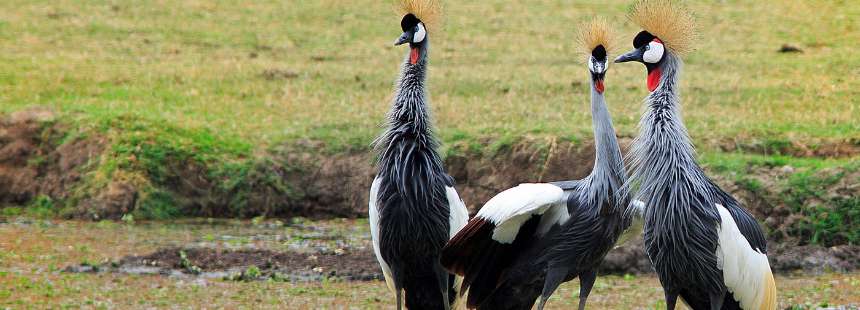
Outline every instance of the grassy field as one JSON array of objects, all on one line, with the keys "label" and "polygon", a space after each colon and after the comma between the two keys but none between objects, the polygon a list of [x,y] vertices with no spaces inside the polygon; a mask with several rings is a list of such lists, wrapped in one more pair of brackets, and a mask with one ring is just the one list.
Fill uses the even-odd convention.
[{"label": "grassy field", "polygon": [[[8,223],[0,223],[0,305],[0,309],[25,307],[48,308],[228,308],[351,309],[391,309],[391,296],[382,282],[346,282],[342,281],[288,282],[258,281],[244,282],[188,276],[134,275],[115,273],[82,274],[62,272],[65,267],[82,263],[96,264],[118,260],[126,255],[142,255],[163,247],[194,246],[203,243],[220,248],[233,247],[285,247],[290,241],[263,244],[257,236],[280,234],[291,235],[290,227],[271,222],[259,223],[233,221],[227,224],[211,225],[160,222],[135,224],[49,221],[38,221],[10,218]],[[860,274],[778,275],[780,309],[806,309],[838,305],[860,306]],[[663,307],[661,290],[657,279],[651,275],[600,276],[589,299],[590,309],[659,309]],[[304,222],[322,233],[338,227],[351,232],[365,243],[369,242],[365,220],[335,221],[328,222]],[[549,303],[549,309],[570,309],[577,304],[578,284],[574,281],[563,284]],[[351,236],[329,235],[337,239]],[[212,244],[211,240],[230,240]]]},{"label": "grassy field", "polygon": [[[65,131],[57,143],[93,136],[105,137],[106,153],[88,165],[69,202],[38,195],[27,207],[1,207],[0,218],[13,218],[23,213],[49,218],[118,179],[142,186],[139,205],[174,202],[159,174],[167,161],[190,158],[205,164],[205,173],[227,192],[259,185],[249,175],[279,147],[305,140],[321,141],[320,152],[366,151],[380,128],[405,51],[390,44],[400,34],[399,19],[386,0],[240,1],[164,0],[150,1],[0,0],[0,113],[50,108]],[[791,207],[799,210],[829,194],[818,184],[842,181],[813,177],[813,172],[838,166],[857,170],[857,158],[800,158],[776,154],[723,153],[725,145],[761,145],[766,151],[791,144],[813,149],[824,144],[860,145],[860,59],[855,55],[860,36],[860,5],[850,1],[723,1],[684,1],[696,14],[701,36],[696,50],[687,56],[683,83],[684,119],[705,163],[714,171],[745,179],[749,168],[793,166],[802,172],[777,182]],[[586,141],[591,136],[586,69],[573,39],[577,24],[597,15],[616,21],[620,43],[616,53],[627,50],[638,28],[623,19],[631,1],[582,1],[548,0],[522,2],[492,1],[448,1],[445,29],[432,37],[430,84],[433,114],[445,148],[460,144],[480,150],[521,139]],[[0,307],[88,308],[211,307],[237,308],[270,307],[351,309],[388,307],[391,299],[381,282],[241,282],[102,273],[84,274],[60,272],[66,266],[89,262],[99,263],[197,241],[222,232],[179,225],[127,225],[115,223],[40,222],[22,225],[0,221]],[[780,275],[781,309],[793,305],[808,306],[860,304],[860,274]],[[607,76],[607,99],[620,135],[633,137],[646,91],[642,65],[612,65]],[[601,277],[590,301],[592,308],[660,308],[660,288],[652,276]],[[825,208],[809,209],[813,230],[836,229],[857,235],[851,219],[860,201],[852,196],[841,213]],[[550,304],[556,310],[574,306],[577,284],[567,283]],[[799,47],[803,53],[777,53],[783,43]],[[171,211],[150,217],[171,217],[179,214]],[[762,185],[750,179],[750,190]]]},{"label": "grassy field", "polygon": [[[261,167],[267,167],[279,148],[309,140],[317,152],[332,154],[348,150],[365,152],[380,129],[405,50],[390,44],[400,33],[399,20],[388,1],[257,1],[251,4],[240,1],[7,1],[0,2],[0,114],[36,109],[51,109],[63,132],[48,143],[61,144],[92,136],[104,137],[105,153],[83,168],[87,172],[65,200],[50,204],[69,210],[115,181],[131,183],[141,192],[140,204],[164,206],[185,198],[170,193],[170,164],[189,161],[198,163],[215,188],[247,203],[232,192],[245,192],[263,182],[277,181],[277,175],[252,176]],[[825,145],[860,145],[860,61],[854,54],[860,35],[860,6],[848,1],[686,1],[697,18],[700,36],[696,50],[687,56],[683,87],[685,121],[706,165],[745,175],[748,165],[762,163],[819,169],[844,166],[857,158],[798,158],[780,154],[785,147],[815,150]],[[482,152],[523,141],[538,144],[561,140],[586,142],[591,136],[586,70],[574,40],[577,24],[598,15],[611,19],[619,31],[617,52],[626,51],[637,28],[624,19],[631,1],[545,1],[514,3],[507,1],[473,1],[448,3],[445,27],[432,40],[430,85],[433,111],[445,155],[465,150]],[[612,65],[607,78],[607,97],[620,135],[633,137],[646,93],[644,71],[641,65]],[[159,206],[166,210],[139,214],[148,217],[171,217],[182,212]],[[778,53],[783,43],[799,47],[803,53]],[[758,153],[725,153],[725,149]],[[27,159],[36,165],[43,159]]]},{"label": "grassy field", "polygon": [[[405,49],[389,46],[400,32],[399,19],[385,1],[261,1],[250,4],[240,1],[158,1],[153,3],[112,1],[9,1],[0,5],[0,111],[15,111],[36,105],[50,107],[83,130],[95,129],[130,139],[129,135],[155,136],[180,147],[199,149],[207,155],[245,156],[266,150],[270,146],[299,139],[322,140],[332,149],[365,148],[379,129]],[[811,145],[860,139],[860,102],[860,60],[853,56],[860,37],[860,6],[848,1],[690,1],[688,5],[696,14],[701,36],[696,51],[687,56],[684,82],[685,120],[695,141],[707,151],[727,141],[778,143],[794,141]],[[523,135],[552,136],[579,139],[590,134],[585,66],[572,39],[578,23],[598,14],[616,22],[623,52],[638,29],[623,18],[631,1],[532,1],[527,4],[504,1],[469,1],[448,4],[445,30],[432,39],[430,83],[435,117],[443,141]],[[622,135],[632,135],[646,90],[642,66],[617,65],[608,73],[607,96],[616,123]],[[777,54],[782,43],[799,46],[804,53]]]}]

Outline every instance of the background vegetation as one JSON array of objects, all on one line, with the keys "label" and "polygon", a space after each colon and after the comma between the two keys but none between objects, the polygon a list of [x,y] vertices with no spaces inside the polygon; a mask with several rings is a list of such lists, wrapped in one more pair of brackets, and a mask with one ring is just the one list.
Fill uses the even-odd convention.
[{"label": "background vegetation", "polygon": [[[398,19],[386,1],[215,1],[49,1],[7,0],[0,4],[0,112],[10,113],[38,106],[52,110],[68,130],[50,142],[59,145],[91,136],[105,137],[106,153],[88,165],[84,181],[68,201],[39,196],[30,203],[34,213],[57,214],[82,201],[116,179],[131,182],[144,189],[134,212],[140,218],[169,218],[194,213],[176,208],[178,198],[169,191],[172,162],[199,162],[222,193],[229,193],[238,210],[248,203],[242,194],[260,182],[284,188],[266,169],[276,148],[312,141],[319,156],[366,151],[384,116],[405,50],[389,46],[400,32]],[[860,60],[855,55],[860,36],[860,6],[848,1],[690,1],[686,4],[696,13],[701,35],[696,51],[686,57],[683,91],[685,121],[707,167],[741,181],[754,191],[756,167],[795,167],[801,170],[787,180],[774,181],[780,200],[810,216],[805,229],[793,232],[813,242],[857,241],[858,198],[828,198],[821,188],[840,179],[823,177],[818,171],[835,168],[856,171],[856,155],[829,159],[815,151],[832,145],[860,146]],[[446,152],[485,152],[522,140],[545,141],[549,138],[580,142],[591,138],[586,72],[574,39],[577,24],[598,14],[616,22],[620,37],[617,52],[626,50],[638,28],[623,20],[630,1],[578,2],[552,0],[523,3],[496,0],[448,3],[446,26],[432,41],[430,83],[434,117]],[[632,137],[642,108],[640,102],[646,92],[643,68],[633,65],[611,66],[607,79],[607,96],[620,136]],[[778,53],[783,43],[801,48],[802,53]],[[11,214],[23,211],[13,206],[2,211]],[[825,202],[804,208],[825,196]]]}]

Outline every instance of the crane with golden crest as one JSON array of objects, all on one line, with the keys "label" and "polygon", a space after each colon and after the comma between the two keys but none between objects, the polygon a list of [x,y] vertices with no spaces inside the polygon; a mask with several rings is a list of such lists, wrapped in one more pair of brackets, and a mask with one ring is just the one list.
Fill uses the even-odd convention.
[{"label": "crane with golden crest", "polygon": [[399,45],[408,44],[409,51],[402,66],[402,71],[396,86],[396,91],[387,120],[387,128],[375,142],[378,159],[376,177],[371,186],[369,202],[369,218],[373,247],[387,284],[394,293],[398,310],[403,306],[405,292],[405,307],[413,309],[449,309],[457,296],[455,276],[447,272],[440,264],[439,258],[443,245],[468,221],[468,211],[454,188],[454,180],[446,172],[437,150],[439,144],[433,134],[428,97],[425,87],[431,35],[438,32],[441,9],[439,2],[431,0],[398,0],[401,17],[400,26],[403,32],[394,44]]},{"label": "crane with golden crest", "polygon": [[758,223],[732,196],[724,191],[707,176],[697,163],[693,146],[680,114],[679,80],[682,67],[682,55],[691,49],[695,33],[692,15],[677,4],[666,0],[641,0],[634,5],[630,18],[643,29],[634,38],[632,51],[617,58],[615,62],[637,61],[644,64],[647,71],[646,85],[650,93],[644,100],[645,110],[639,125],[640,132],[634,141],[628,154],[631,172],[627,187],[636,192],[633,197],[644,202],[644,243],[647,253],[664,289],[667,309],[674,309],[678,298],[694,309],[776,309],[776,288],[768,261],[766,239]]},{"label": "crane with golden crest", "polygon": [[467,304],[470,308],[487,309],[530,309],[540,297],[538,309],[543,309],[548,299],[560,284],[578,277],[580,281],[579,309],[583,309],[597,275],[597,268],[631,223],[634,213],[627,211],[629,200],[620,190],[626,179],[623,161],[616,135],[604,96],[611,35],[605,21],[595,20],[581,27],[581,44],[590,82],[591,109],[594,133],[595,159],[591,173],[583,179],[548,183],[525,184],[503,191],[488,201],[478,213],[446,246],[442,255],[442,264],[450,270],[464,277],[462,291],[468,290]]}]

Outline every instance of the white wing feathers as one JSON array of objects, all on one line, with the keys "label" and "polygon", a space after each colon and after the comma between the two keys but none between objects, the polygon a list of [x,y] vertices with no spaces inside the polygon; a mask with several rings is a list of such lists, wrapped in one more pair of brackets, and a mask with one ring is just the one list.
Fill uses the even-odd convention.
[{"label": "white wing feathers", "polygon": [[766,254],[753,249],[747,240],[740,231],[732,216],[724,206],[717,204],[717,208],[721,217],[721,226],[718,226],[719,243],[716,253],[718,266],[723,272],[725,285],[744,309],[776,309],[776,289]]},{"label": "white wing feathers", "polygon": [[392,292],[395,292],[395,288],[390,269],[388,265],[382,257],[379,247],[379,216],[377,206],[376,207],[378,190],[380,185],[381,179],[375,178],[372,184],[369,197],[369,221],[371,233],[373,249],[376,257],[382,269],[385,280],[388,287]]},{"label": "white wing feathers", "polygon": [[555,223],[563,223],[569,218],[564,201],[564,192],[560,187],[550,184],[544,183],[540,184],[522,184],[516,187],[501,192],[488,201],[476,216],[490,221],[496,226],[492,238],[501,243],[510,243],[514,241],[522,224],[533,215],[542,215],[551,210],[546,216],[548,220],[542,219],[538,231],[545,232]]},{"label": "white wing feathers", "polygon": [[449,206],[449,239],[453,237],[456,233],[466,225],[469,219],[468,211],[464,203],[460,198],[455,188],[451,187],[446,187],[446,193]]}]

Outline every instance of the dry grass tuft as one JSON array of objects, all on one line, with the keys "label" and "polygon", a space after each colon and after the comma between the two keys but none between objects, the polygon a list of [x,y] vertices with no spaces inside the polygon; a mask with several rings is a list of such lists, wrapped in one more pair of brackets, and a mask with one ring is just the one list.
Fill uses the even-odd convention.
[{"label": "dry grass tuft", "polygon": [[414,15],[423,22],[428,32],[434,34],[441,31],[443,13],[441,1],[437,0],[397,0],[397,10],[401,17],[410,13]]},{"label": "dry grass tuft", "polygon": [[632,11],[629,16],[631,20],[645,30],[661,39],[667,47],[677,54],[682,55],[693,50],[693,44],[696,38],[696,31],[693,16],[685,9],[678,4],[668,0],[640,0],[634,6]]}]

